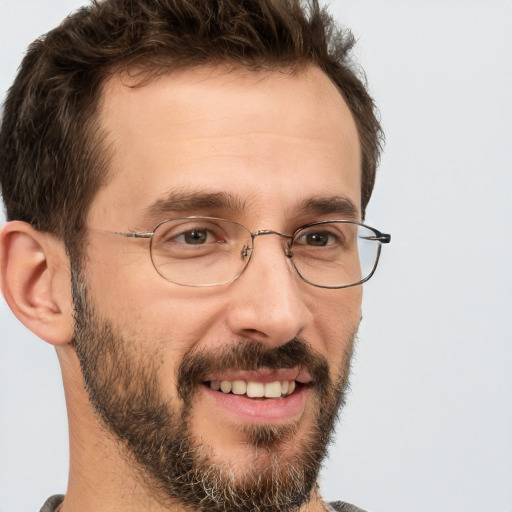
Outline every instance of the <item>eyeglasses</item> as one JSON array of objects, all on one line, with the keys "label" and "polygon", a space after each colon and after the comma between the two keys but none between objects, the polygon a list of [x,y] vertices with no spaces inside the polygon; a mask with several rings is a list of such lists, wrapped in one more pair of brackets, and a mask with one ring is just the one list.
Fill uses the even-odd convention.
[{"label": "eyeglasses", "polygon": [[321,221],[302,226],[291,235],[272,230],[259,230],[252,232],[244,226],[234,221],[212,217],[201,217],[191,216],[161,221],[151,232],[126,233],[107,231],[107,233],[134,239],[150,238],[150,256],[156,271],[167,280],[179,285],[195,287],[215,286],[230,283],[239,277],[247,267],[253,254],[256,236],[275,235],[282,237],[284,253],[290,260],[298,275],[306,282],[316,287],[336,289],[358,285],[370,279],[376,269],[381,250],[381,244],[390,242],[391,236],[358,222],[343,220]]}]

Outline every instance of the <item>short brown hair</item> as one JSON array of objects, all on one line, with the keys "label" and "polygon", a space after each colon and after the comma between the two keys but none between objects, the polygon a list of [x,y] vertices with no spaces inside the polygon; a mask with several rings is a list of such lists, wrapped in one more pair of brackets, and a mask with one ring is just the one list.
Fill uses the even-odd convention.
[{"label": "short brown hair", "polygon": [[372,192],[381,148],[382,134],[373,102],[349,57],[354,40],[350,32],[340,29],[315,0],[93,0],[90,6],[82,8],[64,20],[61,25],[33,43],[29,48],[16,79],[7,96],[0,133],[0,180],[8,220],[24,220],[40,230],[51,232],[64,239],[68,247],[83,230],[86,214],[93,197],[108,175],[108,149],[102,143],[97,114],[102,85],[112,73],[135,66],[156,73],[182,68],[225,63],[244,66],[250,69],[291,69],[295,71],[308,64],[318,66],[336,84],[348,105],[357,126],[362,151],[362,185],[361,196],[363,215]]}]

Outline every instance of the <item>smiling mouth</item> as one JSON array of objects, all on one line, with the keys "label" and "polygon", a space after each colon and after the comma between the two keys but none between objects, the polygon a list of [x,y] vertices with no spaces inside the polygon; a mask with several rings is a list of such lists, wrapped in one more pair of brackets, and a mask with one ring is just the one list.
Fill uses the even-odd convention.
[{"label": "smiling mouth", "polygon": [[256,381],[234,380],[233,381],[223,380],[222,381],[214,380],[203,383],[212,390],[225,394],[229,394],[243,396],[250,398],[262,398],[273,399],[287,397],[293,394],[302,385],[294,380],[289,380],[269,382],[264,383]]}]

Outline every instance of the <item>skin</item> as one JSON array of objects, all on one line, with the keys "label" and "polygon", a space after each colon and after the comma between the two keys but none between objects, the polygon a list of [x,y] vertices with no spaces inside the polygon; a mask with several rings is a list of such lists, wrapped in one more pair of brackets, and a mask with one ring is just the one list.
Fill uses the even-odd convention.
[{"label": "skin", "polygon": [[[158,369],[159,384],[171,407],[179,411],[182,406],[175,385],[178,366],[186,354],[195,350],[217,351],[244,338],[275,348],[298,336],[305,339],[317,353],[329,361],[331,379],[337,381],[344,366],[348,345],[361,320],[361,286],[336,291],[313,287],[300,279],[284,254],[281,240],[275,236],[258,237],[250,264],[240,278],[227,285],[208,288],[189,288],[167,282],[155,270],[149,257],[148,240],[130,240],[100,231],[149,231],[163,219],[184,215],[216,216],[236,220],[252,230],[271,229],[289,233],[309,222],[341,218],[340,212],[302,210],[300,205],[315,197],[335,197],[350,201],[355,208],[354,220],[360,220],[360,148],[355,124],[339,91],[319,69],[308,68],[295,75],[285,72],[252,72],[241,69],[202,68],[163,75],[138,88],[127,87],[131,79],[116,75],[104,87],[100,119],[112,152],[110,179],[92,201],[87,220],[89,230],[83,274],[95,308],[131,341],[130,355],[136,359],[149,356]],[[183,510],[179,503],[164,504],[155,498],[150,487],[93,411],[83,386],[79,363],[71,343],[73,324],[69,280],[69,265],[61,242],[20,222],[9,223],[2,232],[2,287],[7,300],[18,317],[43,339],[56,345],[62,369],[70,427],[70,479],[62,511]],[[236,477],[242,477],[256,458],[257,448],[247,443],[241,425],[251,424],[249,419],[238,416],[202,389],[192,404],[190,423],[193,435],[212,448],[212,459],[230,467]],[[233,204],[182,211],[149,207],[170,194],[228,193],[237,198],[236,212]],[[308,390],[302,406],[287,417],[268,418],[268,424],[299,424],[292,439],[278,447],[284,458],[294,455],[305,439],[314,413],[314,396]],[[325,510],[317,490],[301,511]],[[6,276],[15,271],[24,276],[16,281]],[[264,465],[265,455],[258,452],[258,460]]]}]

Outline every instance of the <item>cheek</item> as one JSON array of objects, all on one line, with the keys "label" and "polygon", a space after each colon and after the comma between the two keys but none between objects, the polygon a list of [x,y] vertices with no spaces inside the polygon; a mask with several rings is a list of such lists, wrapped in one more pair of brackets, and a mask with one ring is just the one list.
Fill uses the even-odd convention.
[{"label": "cheek", "polygon": [[185,355],[197,346],[221,344],[227,340],[219,326],[222,321],[222,312],[225,308],[223,301],[211,292],[205,293],[196,288],[180,287],[164,280],[153,270],[155,277],[151,275],[133,275],[126,279],[118,271],[99,283],[94,291],[95,303],[101,315],[112,322],[129,342],[132,348],[152,358],[161,370],[162,386],[169,388],[169,383],[176,377],[179,365]]},{"label": "cheek", "polygon": [[160,276],[153,267],[146,244],[132,241],[101,238],[101,245],[95,238],[90,244],[88,252],[89,258],[85,272],[90,291],[94,296],[94,301],[101,314],[123,323],[123,326],[132,327],[136,330],[160,331],[164,337],[175,331],[200,329],[200,325],[211,316],[210,312],[219,301],[213,299],[212,293],[202,293],[200,289],[184,287],[170,283]]},{"label": "cheek", "polygon": [[339,290],[324,290],[324,297],[317,297],[316,302],[315,317],[315,329],[322,342],[327,356],[330,361],[340,363],[345,360],[351,351],[353,339],[358,329],[361,318],[361,312],[362,290],[361,286],[348,288]]}]

